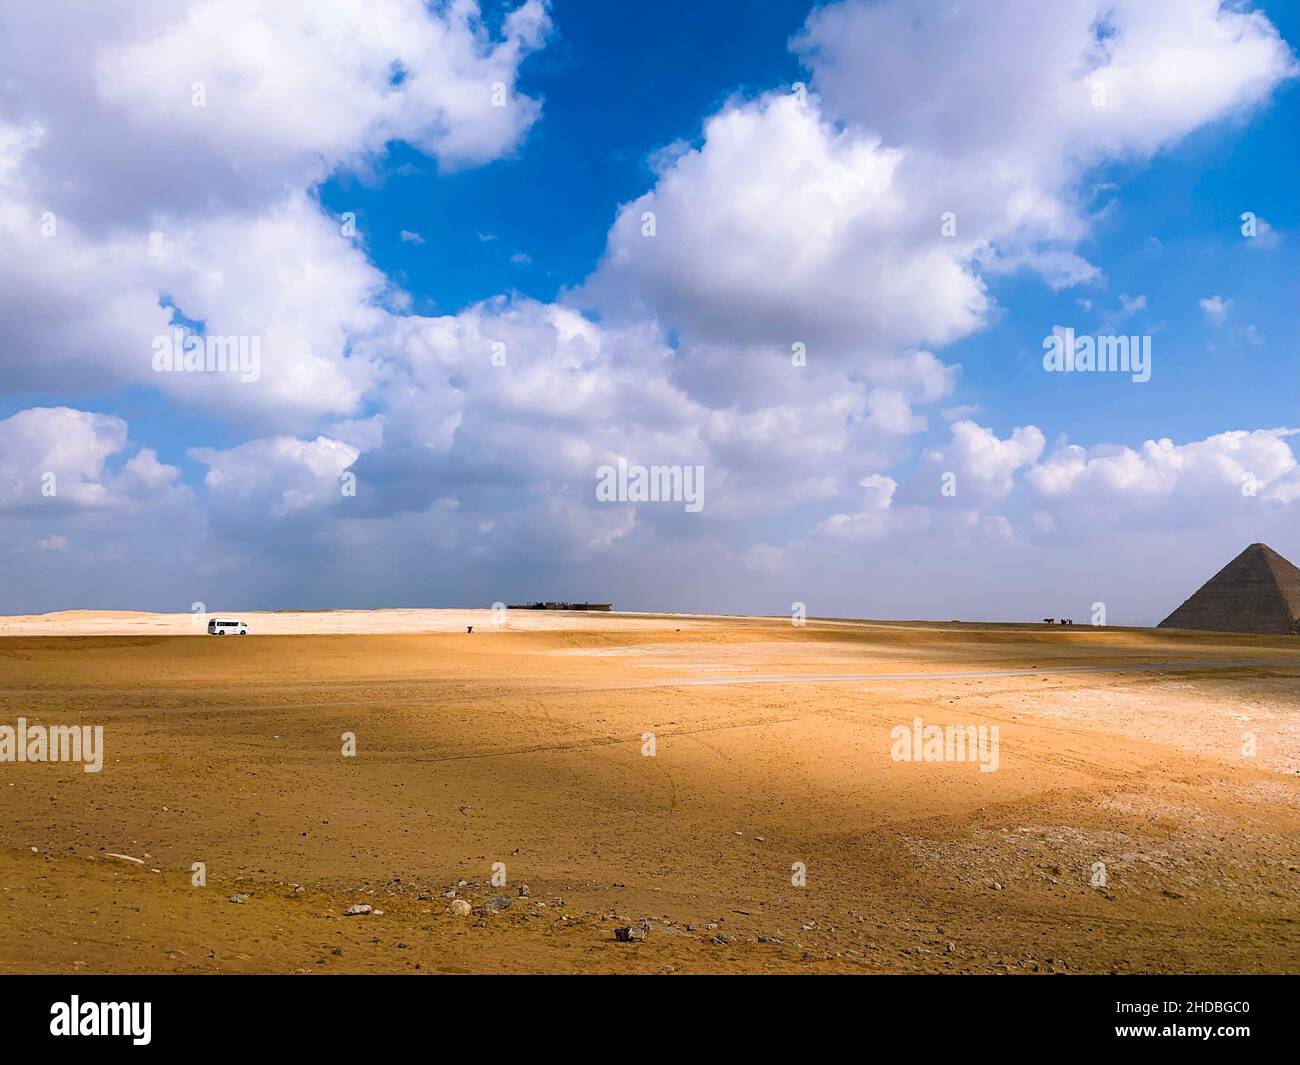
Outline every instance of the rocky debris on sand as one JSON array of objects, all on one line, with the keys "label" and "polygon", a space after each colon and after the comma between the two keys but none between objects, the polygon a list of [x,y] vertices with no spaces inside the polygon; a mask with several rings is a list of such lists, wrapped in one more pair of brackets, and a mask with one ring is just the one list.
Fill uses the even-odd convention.
[{"label": "rocky debris on sand", "polygon": [[718,945],[730,945],[733,941],[733,937],[725,932],[718,932],[712,937],[712,942]]},{"label": "rocky debris on sand", "polygon": [[647,936],[647,932],[644,928],[637,926],[626,925],[615,928],[614,932],[614,936],[617,941],[624,942],[637,942],[645,940]]},{"label": "rocky debris on sand", "polygon": [[503,911],[509,909],[513,905],[514,899],[510,896],[502,894],[493,897],[487,904],[487,908],[494,911]]},{"label": "rocky debris on sand", "polygon": [[521,898],[529,897],[530,893],[529,886],[525,883],[518,885],[517,892],[517,896]]},{"label": "rocky debris on sand", "polygon": [[367,904],[354,904],[347,907],[343,914],[347,916],[366,915],[372,913],[372,907]]},{"label": "rocky debris on sand", "polygon": [[228,902],[235,904],[246,904],[248,901],[248,896],[236,893],[228,897]]},{"label": "rocky debris on sand", "polygon": [[471,905],[466,901],[462,899],[453,899],[448,906],[447,911],[450,914],[457,917],[464,917],[469,916],[472,911]]}]

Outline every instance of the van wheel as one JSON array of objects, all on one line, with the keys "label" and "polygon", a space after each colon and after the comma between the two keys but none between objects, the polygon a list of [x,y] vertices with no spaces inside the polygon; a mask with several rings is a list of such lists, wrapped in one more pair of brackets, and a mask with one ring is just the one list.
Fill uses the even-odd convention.
[{"label": "van wheel", "polygon": [[247,630],[240,630],[239,635],[247,635]]},{"label": "van wheel", "polygon": [[218,630],[217,633],[218,636],[223,636],[226,634],[224,630]]}]

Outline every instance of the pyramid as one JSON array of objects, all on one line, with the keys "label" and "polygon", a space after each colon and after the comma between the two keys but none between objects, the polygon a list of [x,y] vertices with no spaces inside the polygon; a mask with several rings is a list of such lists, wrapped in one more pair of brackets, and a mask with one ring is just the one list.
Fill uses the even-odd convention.
[{"label": "pyramid", "polygon": [[1159,627],[1264,634],[1300,634],[1300,569],[1264,544],[1255,542],[1245,549],[1160,623]]}]

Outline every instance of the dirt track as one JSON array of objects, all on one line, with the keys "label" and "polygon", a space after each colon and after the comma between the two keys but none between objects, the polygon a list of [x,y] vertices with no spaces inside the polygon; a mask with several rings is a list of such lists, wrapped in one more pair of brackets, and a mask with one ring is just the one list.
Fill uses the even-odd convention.
[{"label": "dirt track", "polygon": [[[182,634],[190,618],[146,615],[0,621],[0,633],[150,625],[147,635],[0,637],[0,720],[104,725],[107,755],[98,775],[74,765],[0,763],[0,971],[328,972],[919,971],[964,972],[1300,972],[1300,658],[1294,640],[1142,631],[941,625],[581,615],[515,615],[498,631],[487,612],[381,612],[374,625],[433,629],[419,634],[258,635],[227,640]],[[924,723],[999,726],[1000,767],[891,759],[891,728]],[[504,913],[451,917],[444,894],[459,882],[472,905],[529,887]],[[294,625],[339,633],[366,624],[356,612],[295,616]],[[615,943],[613,928],[648,918],[646,942]],[[487,884],[493,862],[505,862],[508,887]],[[367,903],[383,914],[343,917],[350,903]],[[207,887],[190,886],[193,862],[206,863]],[[342,733],[356,734],[357,758],[341,757]],[[807,864],[807,886],[791,886],[793,862]],[[643,733],[655,733],[656,755],[642,756]],[[1258,753],[1242,757],[1244,733],[1253,733]],[[1089,883],[1103,862],[1106,886]]]}]

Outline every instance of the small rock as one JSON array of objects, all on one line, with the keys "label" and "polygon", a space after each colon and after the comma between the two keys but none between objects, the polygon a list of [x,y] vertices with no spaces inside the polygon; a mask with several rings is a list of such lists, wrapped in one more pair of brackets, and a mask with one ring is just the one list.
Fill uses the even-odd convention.
[{"label": "small rock", "polygon": [[513,905],[514,899],[506,895],[499,895],[492,898],[487,905],[491,910],[498,911],[503,911],[509,909]]},{"label": "small rock", "polygon": [[448,906],[447,911],[450,914],[457,917],[464,917],[469,916],[472,911],[470,903],[463,899],[453,899]]},{"label": "small rock", "polygon": [[712,937],[712,942],[719,945],[727,945],[733,942],[733,937],[725,932],[718,932]]},{"label": "small rock", "polygon": [[236,893],[231,895],[228,899],[228,902],[235,904],[246,904],[249,898],[245,895]]},{"label": "small rock", "polygon": [[343,913],[347,916],[364,915],[372,913],[372,907],[367,904],[354,904],[347,907]]},{"label": "small rock", "polygon": [[615,940],[621,942],[637,942],[645,940],[647,936],[646,930],[638,926],[632,926],[628,925],[615,928],[614,933]]},{"label": "small rock", "polygon": [[517,896],[521,898],[529,897],[530,893],[529,886],[525,883],[518,885],[517,892]]}]

